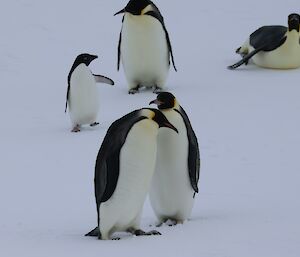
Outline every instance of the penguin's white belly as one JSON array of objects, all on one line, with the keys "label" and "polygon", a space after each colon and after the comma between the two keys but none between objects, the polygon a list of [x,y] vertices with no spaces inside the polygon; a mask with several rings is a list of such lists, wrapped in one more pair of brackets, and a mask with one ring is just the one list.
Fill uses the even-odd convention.
[{"label": "penguin's white belly", "polygon": [[[294,35],[290,35],[287,39],[283,45],[272,51],[268,52],[259,52],[252,58],[254,63],[259,66],[267,68],[280,69],[291,69],[300,67],[300,52],[299,35],[295,35],[296,38],[294,38]],[[254,51],[254,48],[250,46],[250,51]],[[294,32],[289,32],[292,33]]]},{"label": "penguin's white belly", "polygon": [[85,64],[81,64],[73,71],[70,82],[71,86],[70,90],[69,101],[70,117],[73,124],[76,125],[90,124],[96,121],[99,108],[99,104],[98,93],[95,80],[93,75]]},{"label": "penguin's white belly", "polygon": [[151,87],[156,85],[163,86],[167,77],[169,68],[169,54],[166,37],[165,33],[161,24],[158,20],[149,15],[135,16],[127,13],[125,16],[122,31],[121,56],[124,69],[129,85],[131,88],[137,84],[142,86]]},{"label": "penguin's white belly", "polygon": [[150,192],[150,199],[153,209],[160,221],[167,218],[183,221],[189,218],[193,206],[194,200],[193,196],[194,192],[190,182],[188,170],[188,141],[186,129],[183,119],[178,113],[172,110],[173,111],[163,111],[168,120],[177,128],[179,132],[178,134],[170,130],[163,128],[159,129],[157,151],[157,159],[155,171],[152,181]]},{"label": "penguin's white belly", "polygon": [[139,122],[131,129],[121,150],[120,157],[120,169],[119,176],[116,188],[111,198],[106,202],[101,204],[100,209],[100,232],[108,235],[116,231],[125,231],[129,228],[139,228],[140,216],[147,193],[149,189],[155,166],[156,154],[156,148],[157,127],[154,129],[144,128],[145,123],[152,122],[148,120],[144,120]]}]

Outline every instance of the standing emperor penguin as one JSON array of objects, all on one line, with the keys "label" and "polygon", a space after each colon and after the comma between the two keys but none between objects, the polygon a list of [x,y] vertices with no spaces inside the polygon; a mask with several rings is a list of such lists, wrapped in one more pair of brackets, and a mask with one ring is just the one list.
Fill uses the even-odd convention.
[{"label": "standing emperor penguin", "polygon": [[170,57],[172,60],[173,66],[176,71],[169,34],[164,23],[164,19],[159,10],[154,3],[148,0],[130,0],[125,8],[115,14],[115,15],[125,13],[122,22],[122,27],[119,40],[118,51],[118,71],[120,66],[120,61],[121,59],[128,83],[129,90],[129,94],[133,94],[137,93],[140,87],[154,88],[154,92],[160,91],[165,85],[170,65]]},{"label": "standing emperor penguin", "polygon": [[114,232],[126,231],[134,234],[138,236],[143,235],[155,235],[160,233],[156,231],[145,232],[140,229],[140,222],[143,205],[151,183],[152,176],[154,172],[156,158],[157,144],[157,135],[160,127],[166,127],[178,131],[166,118],[159,110],[147,108],[145,109],[137,110],[130,113],[113,123],[108,130],[100,149],[97,157],[95,169],[95,193],[98,217],[98,226],[85,236],[96,236],[100,239],[110,239]]},{"label": "standing emperor penguin", "polygon": [[291,69],[300,67],[300,35],[299,31],[300,22],[300,18],[299,14],[293,13],[288,16],[288,27],[278,25],[274,26],[264,26],[253,32],[243,45],[235,51],[242,56],[242,60],[228,67],[230,69],[235,69],[243,64],[248,64],[248,62],[251,58],[256,65],[266,68],[281,69]]},{"label": "standing emperor penguin", "polygon": [[84,53],[77,56],[71,69],[68,76],[68,84],[66,100],[65,111],[66,113],[68,105],[71,120],[73,127],[72,132],[79,132],[81,125],[88,124],[91,126],[95,126],[99,124],[96,120],[97,118],[99,106],[99,100],[96,85],[97,82],[112,85],[115,83],[110,79],[101,75],[96,75],[91,72],[88,66],[95,59],[99,57],[97,56]]},{"label": "standing emperor penguin", "polygon": [[179,104],[173,94],[167,92],[158,93],[157,99],[149,103],[151,104],[157,104],[158,107],[167,118],[178,130],[178,135],[171,130],[161,129],[158,135],[158,142],[157,159],[155,171],[152,182],[150,192],[150,198],[151,204],[158,219],[160,224],[170,220],[173,224],[182,223],[189,218],[193,207],[195,195],[198,191],[198,184],[200,169],[200,157],[197,139],[187,115],[183,108]]}]

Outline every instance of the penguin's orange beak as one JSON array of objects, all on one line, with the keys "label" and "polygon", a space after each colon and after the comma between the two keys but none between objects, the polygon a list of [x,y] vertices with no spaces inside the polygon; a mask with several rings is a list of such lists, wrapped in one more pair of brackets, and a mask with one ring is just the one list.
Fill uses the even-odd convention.
[{"label": "penguin's orange beak", "polygon": [[149,105],[154,104],[156,104],[158,106],[164,103],[162,102],[157,99],[154,100],[149,103]]}]

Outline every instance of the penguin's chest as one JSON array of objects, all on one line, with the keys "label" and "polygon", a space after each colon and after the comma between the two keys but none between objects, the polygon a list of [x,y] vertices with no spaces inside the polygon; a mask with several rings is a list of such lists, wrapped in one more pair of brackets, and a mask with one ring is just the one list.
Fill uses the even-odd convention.
[{"label": "penguin's chest", "polygon": [[168,214],[174,212],[179,208],[187,202],[187,197],[192,199],[193,193],[189,178],[188,167],[188,142],[186,126],[180,114],[172,110],[173,111],[163,111],[168,120],[178,129],[179,133],[173,133],[173,131],[161,128],[158,135],[157,158],[156,166],[151,187],[150,196],[155,208],[159,210],[166,210]]},{"label": "penguin's chest", "polygon": [[94,77],[86,65],[80,64],[74,71],[71,77],[70,85],[71,83],[69,103],[70,107],[70,114],[71,118],[74,123],[83,124],[94,122],[96,120],[99,106],[98,94]]},{"label": "penguin's chest", "polygon": [[[274,50],[269,52],[261,52],[254,56],[253,59],[254,63],[260,66],[268,68],[281,69],[289,69],[296,68],[300,66],[300,52],[299,35],[296,33],[290,32],[291,34],[281,46]],[[251,52],[253,49],[251,46]]]},{"label": "penguin's chest", "polygon": [[188,140],[186,127],[184,122],[180,114],[172,110],[173,111],[163,111],[164,114],[171,123],[177,128],[179,132],[178,134],[169,129],[161,128],[158,134],[158,141],[157,162],[156,169],[157,171],[155,175],[162,175],[162,183],[167,183],[172,187],[177,188],[178,184],[182,184],[180,181],[188,182]]},{"label": "penguin's chest", "polygon": [[116,188],[110,200],[103,204],[109,208],[115,208],[118,212],[122,212],[122,220],[127,221],[133,219],[141,210],[146,196],[149,189],[155,166],[156,154],[157,149],[156,144],[157,128],[152,129],[147,126],[144,127],[145,123],[150,123],[149,119],[138,123],[138,125],[134,125],[128,134],[120,153],[120,165],[119,176]]},{"label": "penguin's chest", "polygon": [[154,79],[161,76],[166,77],[165,73],[169,70],[169,56],[167,42],[165,33],[161,24],[158,20],[148,15],[137,16],[126,14],[125,17],[122,30],[122,34],[121,55],[124,69],[130,79],[135,80],[142,78],[146,83],[149,79],[149,84]]}]

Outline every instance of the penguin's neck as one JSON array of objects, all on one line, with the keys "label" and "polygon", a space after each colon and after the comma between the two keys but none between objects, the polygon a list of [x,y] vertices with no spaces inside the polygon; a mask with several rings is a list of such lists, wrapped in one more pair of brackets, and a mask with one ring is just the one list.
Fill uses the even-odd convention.
[{"label": "penguin's neck", "polygon": [[300,50],[300,33],[295,30],[291,30],[293,31],[288,31],[287,34],[287,41],[286,43],[291,46],[295,46],[299,48]]}]

